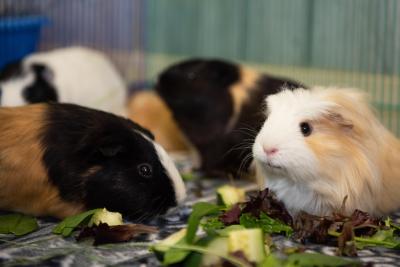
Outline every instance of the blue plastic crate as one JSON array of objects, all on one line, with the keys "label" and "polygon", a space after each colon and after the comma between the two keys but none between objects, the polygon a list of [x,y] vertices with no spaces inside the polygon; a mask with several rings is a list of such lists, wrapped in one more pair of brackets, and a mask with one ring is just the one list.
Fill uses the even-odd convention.
[{"label": "blue plastic crate", "polygon": [[31,16],[27,17],[12,17],[0,18],[0,69],[6,64],[18,60],[31,53],[36,51],[40,35],[41,27],[49,21],[46,18],[37,16]]}]

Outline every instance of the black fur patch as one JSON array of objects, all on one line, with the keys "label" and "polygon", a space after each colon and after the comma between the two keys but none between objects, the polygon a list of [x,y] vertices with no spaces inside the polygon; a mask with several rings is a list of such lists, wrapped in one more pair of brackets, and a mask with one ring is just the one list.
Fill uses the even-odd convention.
[{"label": "black fur patch", "polygon": [[58,98],[56,89],[54,87],[51,83],[50,78],[51,74],[49,73],[51,72],[45,65],[39,64],[33,64],[31,67],[31,71],[33,71],[35,78],[34,82],[23,90],[23,96],[25,100],[29,103],[51,102],[49,101],[57,102]]},{"label": "black fur patch", "polygon": [[[176,205],[175,195],[172,183],[158,157],[152,142],[144,138],[138,131],[142,132],[142,128],[131,121],[111,114],[70,104],[53,104],[48,105],[42,140],[45,150],[43,159],[49,175],[49,179],[59,188],[62,198],[68,201],[83,203],[89,208],[98,208],[105,207],[112,211],[118,211],[134,220],[139,220],[165,212],[168,208]],[[150,164],[153,172],[151,177],[144,177],[139,174],[138,166],[144,163]]]},{"label": "black fur patch", "polygon": [[225,127],[229,120],[233,112],[233,103],[229,91],[229,86],[237,82],[240,78],[239,70],[235,65],[226,63],[219,60],[206,60],[194,59],[173,66],[169,68],[160,75],[156,89],[161,96],[172,110],[175,118],[181,128],[193,143],[198,146],[209,144],[217,137],[224,135]]},{"label": "black fur patch", "polygon": [[8,80],[22,75],[23,70],[22,69],[22,62],[20,61],[16,61],[11,63],[10,63],[3,67],[0,71],[0,82]]},{"label": "black fur patch", "polygon": [[260,129],[265,119],[262,109],[265,97],[278,91],[284,86],[288,88],[303,87],[300,83],[285,79],[261,74],[255,90],[251,90],[250,101],[243,105],[237,122],[231,131],[226,132],[228,122],[233,114],[233,102],[230,92],[230,87],[240,80],[240,67],[228,62],[217,60],[202,60],[196,59],[183,62],[172,66],[160,75],[156,89],[172,111],[175,118],[180,128],[200,153],[202,162],[201,170],[212,175],[229,172],[235,175],[242,171],[247,171],[252,158],[244,162],[245,157],[251,154],[251,148],[252,140]]}]

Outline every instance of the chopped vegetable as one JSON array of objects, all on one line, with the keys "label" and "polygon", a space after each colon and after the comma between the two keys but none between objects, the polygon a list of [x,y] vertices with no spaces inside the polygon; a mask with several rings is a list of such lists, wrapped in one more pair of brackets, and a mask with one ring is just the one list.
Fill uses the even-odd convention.
[{"label": "chopped vegetable", "polygon": [[27,234],[32,232],[38,229],[38,225],[37,221],[34,217],[26,215],[20,214],[7,214],[9,215],[4,215],[0,216],[0,234],[10,234],[8,233],[14,234],[18,236]]},{"label": "chopped vegetable", "polygon": [[239,188],[229,185],[225,185],[220,187],[217,189],[217,203],[220,205],[228,206],[228,207],[238,203],[246,201],[245,200],[245,192],[243,189]]},{"label": "chopped vegetable", "polygon": [[167,251],[171,245],[174,245],[185,238],[187,231],[186,227],[170,235],[156,244],[152,249],[157,252],[161,252],[163,253]]},{"label": "chopped vegetable", "polygon": [[228,249],[230,253],[234,253],[240,251],[245,255],[246,259],[251,262],[258,263],[263,261],[265,256],[264,239],[264,235],[261,229],[257,228],[253,229],[249,229],[233,231],[229,232],[228,237]]},{"label": "chopped vegetable", "polygon": [[116,212],[111,212],[104,208],[96,211],[91,218],[91,219],[88,224],[89,228],[90,227],[94,225],[98,225],[101,223],[105,223],[110,226],[121,225],[123,224],[122,216],[120,213]]}]

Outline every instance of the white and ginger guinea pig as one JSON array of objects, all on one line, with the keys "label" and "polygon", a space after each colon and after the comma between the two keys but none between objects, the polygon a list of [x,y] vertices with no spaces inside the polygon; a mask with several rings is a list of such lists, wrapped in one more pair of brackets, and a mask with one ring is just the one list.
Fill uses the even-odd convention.
[{"label": "white and ginger guinea pig", "polygon": [[398,197],[400,193],[400,141],[380,123],[362,92],[352,89],[322,88],[318,87],[311,90],[297,89],[295,91],[285,90],[266,99],[267,109],[267,118],[255,140],[253,147],[253,155],[255,160],[259,184],[269,187],[286,206],[293,216],[302,210],[315,215],[326,215],[339,210],[346,195],[345,213],[352,213],[356,208],[378,216],[394,211],[400,207]]},{"label": "white and ginger guinea pig", "polygon": [[185,198],[185,187],[177,169],[162,147],[155,142],[150,132],[129,120],[104,112],[70,104],[49,103],[10,108],[0,108],[0,209],[21,212],[38,216],[51,216],[62,218],[81,212],[88,209],[105,207],[112,211],[118,211],[132,220],[139,221],[165,212],[179,203]]}]

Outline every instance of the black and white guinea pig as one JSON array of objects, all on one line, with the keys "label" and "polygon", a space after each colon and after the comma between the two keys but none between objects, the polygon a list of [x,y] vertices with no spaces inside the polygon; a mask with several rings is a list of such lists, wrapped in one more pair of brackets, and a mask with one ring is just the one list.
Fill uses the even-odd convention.
[{"label": "black and white guinea pig", "polygon": [[267,98],[266,120],[255,140],[253,152],[260,185],[269,187],[294,215],[303,210],[314,215],[328,215],[340,209],[346,196],[345,211],[349,215],[357,208],[373,215],[380,216],[400,208],[400,141],[379,122],[363,93],[359,90],[316,87],[310,90],[299,89],[283,91]]},{"label": "black and white guinea pig", "polygon": [[230,173],[237,174],[240,170],[247,171],[251,161],[244,159],[251,154],[251,140],[259,130],[264,120],[263,115],[260,111],[266,95],[273,94],[279,91],[282,86],[299,88],[300,84],[289,79],[276,77],[259,73],[255,71],[227,61],[199,59],[191,59],[171,66],[160,74],[155,89],[171,110],[174,118],[183,133],[199,154],[201,165],[200,169],[207,173]]},{"label": "black and white guinea pig", "polygon": [[72,103],[109,112],[116,114],[124,114],[124,109],[126,94],[126,87],[121,77],[111,62],[100,52],[92,49],[81,47],[68,47],[45,52],[36,53],[29,55],[20,61],[10,64],[0,71],[0,85],[1,95],[0,102],[1,106],[18,106],[32,103],[47,102],[51,101],[55,102]]},{"label": "black and white guinea pig", "polygon": [[15,211],[41,216],[46,215],[62,218],[81,212],[87,209],[105,207],[112,211],[117,211],[134,220],[139,220],[163,213],[169,208],[177,205],[185,196],[185,187],[177,169],[162,147],[153,141],[152,136],[149,132],[130,120],[108,113],[71,104],[47,103],[0,109],[0,209]]}]

